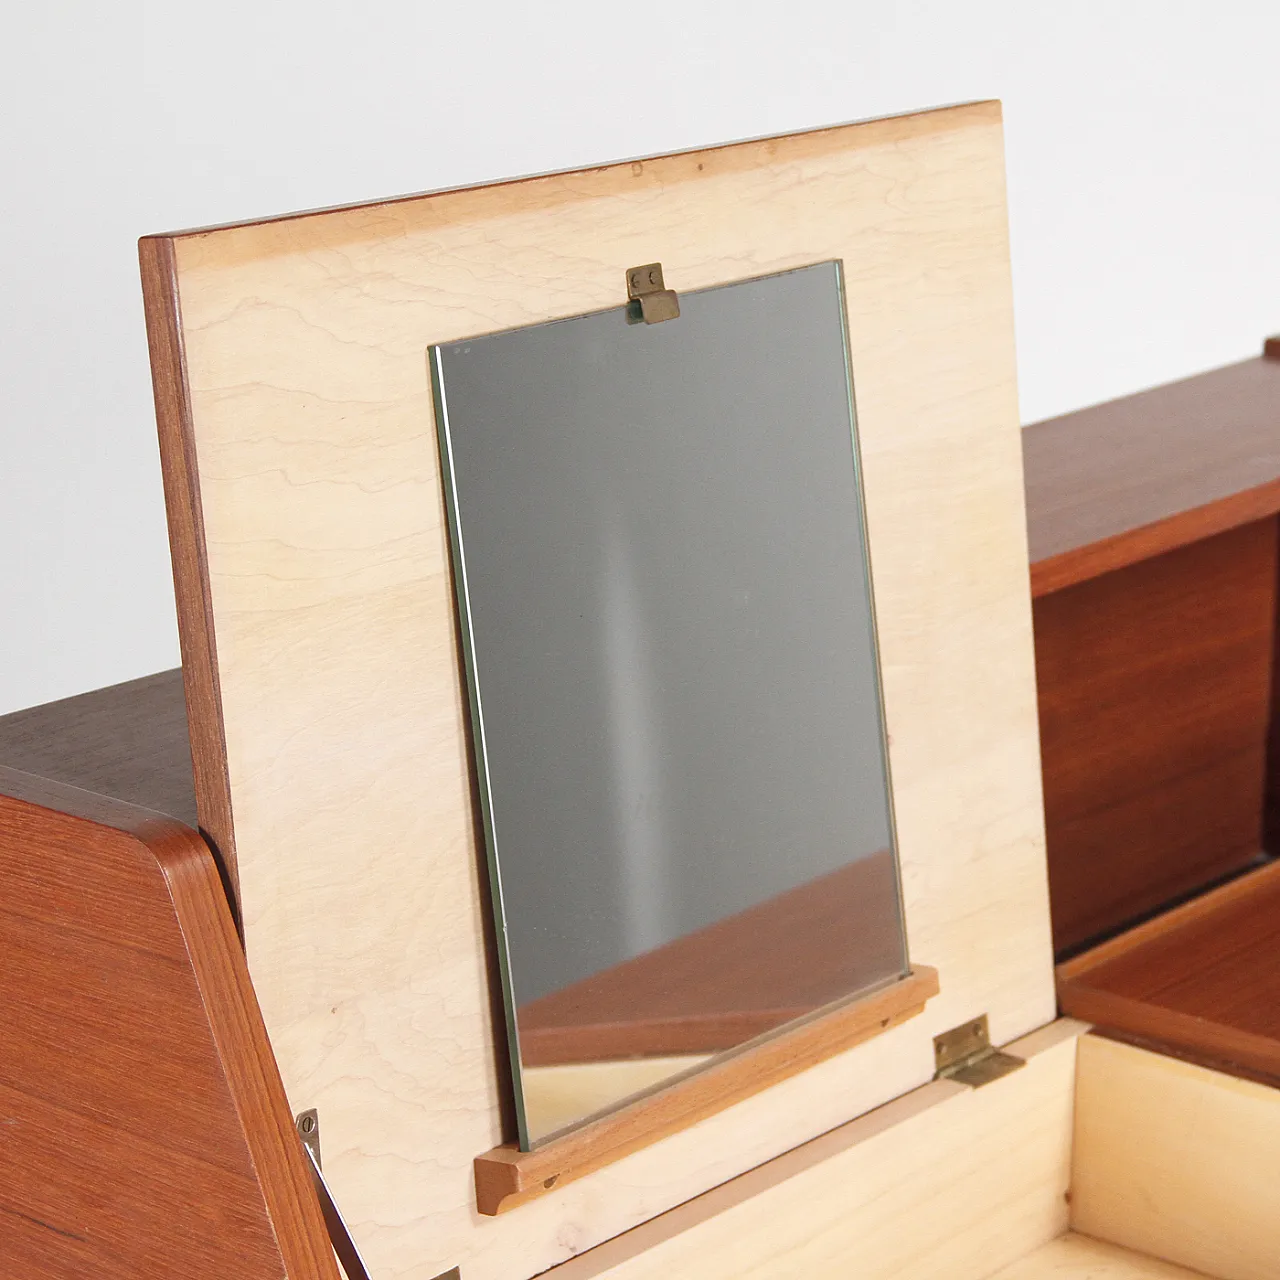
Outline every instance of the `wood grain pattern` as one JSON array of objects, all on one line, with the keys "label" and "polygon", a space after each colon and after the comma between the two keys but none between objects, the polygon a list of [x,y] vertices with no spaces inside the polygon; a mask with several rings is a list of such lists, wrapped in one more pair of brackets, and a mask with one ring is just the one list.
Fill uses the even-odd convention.
[{"label": "wood grain pattern", "polygon": [[1069,1232],[996,1273],[990,1280],[1202,1280],[1203,1273],[1189,1271],[1176,1265],[1074,1232]]},{"label": "wood grain pattern", "polygon": [[0,1008],[0,1255],[5,1275],[87,1278],[169,1275],[219,1280],[228,1275],[265,1280],[337,1280],[337,1272],[216,869],[207,847],[193,831],[159,815],[12,770],[0,769]]},{"label": "wood grain pattern", "polygon": [[[1271,692],[1269,704],[1269,725],[1266,748],[1266,784],[1262,822],[1264,847],[1271,853],[1280,852],[1280,565],[1278,565],[1276,578],[1273,587],[1273,649],[1271,669]],[[1277,521],[1278,529],[1277,538],[1280,543],[1280,521]]]},{"label": "wood grain pattern", "polygon": [[706,1280],[768,1280],[800,1275],[810,1280],[915,1280],[980,1280],[1060,1235],[1066,1229],[1076,1040],[1084,1027],[1063,1019],[1008,1047],[1028,1060],[1026,1068],[976,1092],[949,1080],[931,1083],[691,1201],[553,1270],[549,1280],[662,1280],[685,1276]]},{"label": "wood grain pattern", "polygon": [[527,1152],[508,1144],[478,1157],[475,1163],[477,1209],[483,1215],[497,1215],[658,1142],[810,1068],[921,1013],[927,1001],[939,992],[937,972],[919,965],[910,975],[877,992],[857,999],[721,1057],[690,1075],[668,1083],[658,1091]]},{"label": "wood grain pattern", "polygon": [[238,920],[238,872],[226,761],[226,744],[210,595],[201,491],[193,440],[180,302],[172,241],[147,237],[139,242],[140,267],[179,629],[183,681],[188,724],[195,727],[188,744],[193,770],[199,825],[220,864]]},{"label": "wood grain pattern", "polygon": [[1023,433],[1033,595],[1037,597],[1280,511],[1280,363],[1257,358],[1031,426]]},{"label": "wood grain pattern", "polygon": [[[1053,1003],[999,107],[982,105],[172,239],[191,426],[186,448],[197,462],[209,580],[187,582],[185,631],[213,627],[247,949],[254,982],[291,1097],[324,1113],[327,1172],[373,1271],[422,1278],[459,1264],[468,1280],[520,1280],[928,1080],[933,1034],[986,1011],[997,1039],[1009,1039],[1052,1018]],[[909,939],[913,954],[939,969],[944,989],[919,1018],[509,1215],[476,1218],[471,1162],[505,1139],[489,1006],[469,763],[426,352],[429,344],[618,304],[626,266],[661,259],[669,286],[690,290],[830,258],[843,259]],[[193,733],[214,752],[219,725],[192,713]],[[201,543],[200,531],[178,510],[179,543]],[[188,548],[178,572],[201,573]],[[207,586],[213,619],[196,608]]]},{"label": "wood grain pattern", "polygon": [[1274,1280],[1280,1254],[1280,1091],[1094,1036],[1084,1036],[1079,1044],[1071,1215],[1073,1229],[1226,1280]]},{"label": "wood grain pattern", "polygon": [[198,824],[180,670],[172,670],[0,716],[0,765],[105,795],[173,817],[190,826]]},{"label": "wood grain pattern", "polygon": [[1280,864],[1271,864],[1201,897],[1059,967],[1059,996],[1064,1010],[1122,1034],[1171,1047],[1207,1063],[1245,1070],[1280,1081],[1280,932]]},{"label": "wood grain pattern", "polygon": [[1277,523],[1257,522],[1035,600],[1034,617],[1048,854],[1055,947],[1060,954],[1251,863],[1263,848],[1262,818],[1275,620]]},{"label": "wood grain pattern", "polygon": [[900,964],[899,897],[893,855],[885,850],[518,1008],[521,1064],[537,1066],[659,1055],[710,1053],[726,1050],[869,986]]}]

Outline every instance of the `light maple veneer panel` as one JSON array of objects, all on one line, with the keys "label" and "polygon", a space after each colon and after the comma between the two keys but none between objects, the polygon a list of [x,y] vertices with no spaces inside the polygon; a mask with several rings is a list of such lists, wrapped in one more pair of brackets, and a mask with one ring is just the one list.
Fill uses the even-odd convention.
[{"label": "light maple veneer panel", "polygon": [[1101,1241],[1075,1233],[1068,1233],[996,1273],[990,1280],[1203,1280],[1202,1274]]},{"label": "light maple veneer panel", "polygon": [[[1054,1016],[999,104],[982,104],[648,161],[174,238],[194,456],[203,516],[230,794],[249,964],[293,1106],[321,1109],[326,1173],[375,1275],[426,1277],[457,1263],[469,1280],[527,1277],[928,1080],[933,1034],[984,1011],[1002,1042]],[[475,1215],[471,1160],[503,1139],[440,480],[425,352],[429,344],[621,304],[625,267],[661,259],[669,286],[684,291],[831,258],[843,259],[911,955],[941,970],[942,993],[918,1019],[499,1220]]]},{"label": "light maple veneer panel", "polygon": [[1066,1230],[1075,1045],[1083,1025],[1063,1019],[1012,1047],[1029,1059],[1027,1067],[978,1091],[947,1081],[932,1083],[723,1186],[551,1272],[547,1280],[666,1280],[673,1276],[701,1280],[773,1280],[784,1275],[816,1280],[982,1280],[999,1267],[1038,1248]]},{"label": "light maple veneer panel", "polygon": [[1089,1034],[1080,1041],[1071,1221],[1074,1229],[1228,1280],[1273,1280],[1280,1272],[1280,1091]]}]

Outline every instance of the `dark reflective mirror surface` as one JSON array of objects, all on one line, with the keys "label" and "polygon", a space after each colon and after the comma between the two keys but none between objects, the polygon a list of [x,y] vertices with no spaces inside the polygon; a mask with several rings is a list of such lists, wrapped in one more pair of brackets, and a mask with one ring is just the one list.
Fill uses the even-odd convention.
[{"label": "dark reflective mirror surface", "polygon": [[829,263],[680,296],[680,317],[657,325],[628,323],[626,307],[431,349],[488,860],[493,886],[523,1147],[793,1020],[901,976],[906,970],[839,267]]}]

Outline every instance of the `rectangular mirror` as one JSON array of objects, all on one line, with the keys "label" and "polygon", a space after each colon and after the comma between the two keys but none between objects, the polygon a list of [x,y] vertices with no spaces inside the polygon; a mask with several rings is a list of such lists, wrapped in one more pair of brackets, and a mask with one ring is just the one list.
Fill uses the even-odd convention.
[{"label": "rectangular mirror", "polygon": [[486,850],[490,870],[522,1150],[780,1028],[898,979],[907,972],[840,265],[825,263],[681,295],[678,317],[641,324],[627,306],[432,348],[431,357]]}]

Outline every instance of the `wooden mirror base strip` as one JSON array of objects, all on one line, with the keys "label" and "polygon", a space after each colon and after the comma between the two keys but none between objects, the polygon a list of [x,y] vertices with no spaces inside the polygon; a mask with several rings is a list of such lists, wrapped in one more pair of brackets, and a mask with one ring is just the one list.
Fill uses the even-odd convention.
[{"label": "wooden mirror base strip", "polygon": [[474,1161],[478,1212],[492,1217],[629,1155],[914,1017],[939,990],[937,970],[924,965],[914,967],[904,978],[869,995],[860,996],[759,1043],[750,1044],[690,1076],[678,1080],[533,1151],[524,1152],[509,1144],[494,1149]]}]

